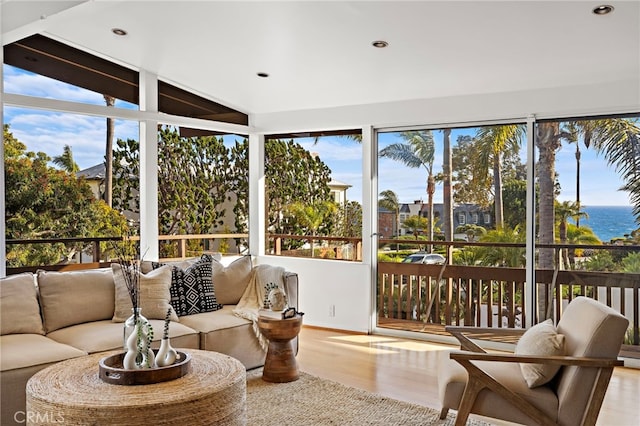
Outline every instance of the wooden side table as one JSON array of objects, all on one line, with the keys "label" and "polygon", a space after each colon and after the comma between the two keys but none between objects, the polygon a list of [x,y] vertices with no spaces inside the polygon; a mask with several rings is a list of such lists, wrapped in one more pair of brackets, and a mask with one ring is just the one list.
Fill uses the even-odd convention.
[{"label": "wooden side table", "polygon": [[170,381],[153,384],[131,386],[110,384],[100,380],[98,362],[102,358],[117,352],[90,355],[63,361],[40,371],[30,378],[26,386],[27,400],[27,425],[35,425],[57,423],[68,425],[130,425],[134,424],[157,425],[205,425],[246,426],[246,370],[238,360],[219,353],[190,349],[185,349],[191,356],[191,371],[183,377]]},{"label": "wooden side table", "polygon": [[296,315],[296,317],[284,319],[261,316],[258,319],[259,328],[262,333],[269,341],[269,345],[262,376],[263,380],[270,382],[281,383],[294,381],[299,378],[299,372],[292,341],[299,333],[302,323],[302,315]]}]

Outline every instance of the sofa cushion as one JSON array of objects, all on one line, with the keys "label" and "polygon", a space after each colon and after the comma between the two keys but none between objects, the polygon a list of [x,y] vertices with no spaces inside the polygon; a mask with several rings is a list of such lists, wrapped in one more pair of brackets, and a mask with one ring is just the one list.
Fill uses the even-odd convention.
[{"label": "sofa cushion", "polygon": [[34,276],[32,273],[23,273],[0,279],[0,321],[1,335],[26,333],[39,334],[44,334],[44,330],[40,310]]},{"label": "sofa cushion", "polygon": [[[181,318],[181,324],[185,325],[193,329],[202,333],[208,333],[212,331],[237,327],[247,325],[252,325],[252,322],[238,316],[233,313],[234,306],[224,306],[223,308],[217,311],[192,315]],[[257,340],[254,334],[253,338]]]},{"label": "sofa cushion", "polygon": [[[552,320],[548,319],[530,328],[522,335],[517,344],[515,350],[515,354],[520,355],[545,356],[559,356],[564,355],[564,335],[558,334]],[[532,388],[548,383],[560,369],[561,365],[557,364],[543,364],[521,363],[520,366],[521,372],[529,387]]]},{"label": "sofa cushion", "polygon": [[212,281],[212,268],[210,259],[203,259],[186,269],[182,269],[176,266],[172,267],[172,282],[170,290],[171,296],[171,303],[178,316],[183,316],[206,312],[211,312],[222,308],[217,302]]},{"label": "sofa cushion", "polygon": [[[56,341],[78,348],[88,353],[93,353],[111,350],[119,350],[123,348],[123,334],[124,328],[122,323],[116,323],[110,320],[106,320],[76,325],[55,331],[47,336]],[[185,347],[198,348],[199,342],[199,337],[196,331],[180,323],[170,323],[169,332],[172,346],[177,347]],[[149,320],[154,330],[154,335],[153,342],[158,342],[162,339],[164,320]],[[191,336],[189,342],[181,338]],[[156,343],[153,347],[158,347]]]},{"label": "sofa cushion", "polygon": [[250,281],[252,272],[252,263],[251,256],[247,255],[239,258],[234,261],[226,267],[220,262],[214,259],[212,260],[213,276],[213,283],[216,294],[217,302],[223,305],[234,305],[238,303]]},{"label": "sofa cushion", "polygon": [[[148,319],[164,319],[168,310],[171,308],[170,301],[170,289],[172,273],[170,266],[164,266],[145,274],[138,271],[139,287],[139,301],[142,315]],[[113,262],[112,267],[115,286],[115,308],[112,320],[115,322],[123,322],[132,314],[132,304],[123,273],[123,267],[119,264]],[[178,317],[172,309],[171,316],[171,320],[175,322],[179,321]]]},{"label": "sofa cushion", "polygon": [[[211,312],[219,309],[223,306],[217,303],[212,278],[212,255],[204,254],[198,261],[186,267],[175,263],[172,267],[172,280],[170,289],[171,301],[171,305],[179,317],[189,315],[205,312]],[[157,268],[165,264],[161,263],[153,262],[153,267]]]},{"label": "sofa cushion", "polygon": [[57,342],[45,336],[34,334],[13,334],[0,337],[0,363],[1,371],[5,371],[10,370],[51,363],[86,355],[86,352],[71,346]]},{"label": "sofa cushion", "polygon": [[77,271],[55,272],[39,270],[37,274],[40,300],[45,329],[47,333],[72,325],[88,322],[109,319],[113,316],[114,308],[114,283],[112,271],[108,268]]}]

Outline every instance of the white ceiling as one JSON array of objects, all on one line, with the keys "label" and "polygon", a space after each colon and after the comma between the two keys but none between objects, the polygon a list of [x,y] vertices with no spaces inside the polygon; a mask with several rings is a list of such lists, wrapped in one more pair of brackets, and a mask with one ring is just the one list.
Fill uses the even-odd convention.
[{"label": "white ceiling", "polygon": [[[263,113],[476,94],[499,93],[640,79],[640,1],[605,1],[616,8],[609,16],[595,16],[591,11],[598,1],[284,1],[94,1],[84,2],[2,0],[2,41],[4,45],[37,32],[134,68],[142,68],[157,74],[160,78],[247,113]],[[370,42],[381,39],[390,43],[386,49],[374,49]],[[118,37],[110,31],[115,27],[127,30],[128,36]],[[256,76],[257,71],[271,74],[267,79]]]}]

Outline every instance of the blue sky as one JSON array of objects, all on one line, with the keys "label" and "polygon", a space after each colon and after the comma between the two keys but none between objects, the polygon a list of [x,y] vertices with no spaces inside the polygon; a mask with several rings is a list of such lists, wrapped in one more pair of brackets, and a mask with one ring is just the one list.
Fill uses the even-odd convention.
[{"label": "blue sky", "polygon": [[[103,161],[106,122],[104,118],[17,108],[5,106],[4,122],[10,124],[12,133],[32,151],[42,151],[52,156],[61,154],[64,145],[71,145],[76,163],[82,168],[88,168]],[[320,158],[332,169],[332,177],[336,180],[353,186],[346,192],[349,200],[362,201],[362,158],[361,145],[347,138],[333,137],[322,137],[315,143],[311,138],[298,139],[297,142],[310,151],[319,153]],[[592,150],[584,149],[581,144],[581,200],[583,205],[629,205],[627,194],[617,190],[622,184],[615,171]],[[32,74],[4,65],[4,92],[101,105],[105,105],[102,95],[75,87],[44,77]],[[426,200],[426,171],[422,169],[410,169],[393,160],[381,158],[378,165],[379,173],[379,192],[390,188],[397,193],[401,202],[410,203],[418,199]],[[559,200],[575,200],[575,145],[564,144],[557,154],[556,170],[559,175],[562,191]],[[116,120],[116,138],[138,138],[138,122]],[[434,131],[437,152],[434,164],[434,174],[442,171],[442,132]],[[382,134],[378,143],[380,148],[397,141],[392,134]],[[454,144],[458,134],[468,132],[474,133],[475,129],[459,129],[452,132],[451,140]],[[115,106],[123,108],[138,108],[125,102],[117,101]],[[442,190],[438,186],[435,196],[435,202],[442,202]],[[227,136],[226,140],[232,143],[233,137]],[[521,157],[525,159],[524,148]]]}]

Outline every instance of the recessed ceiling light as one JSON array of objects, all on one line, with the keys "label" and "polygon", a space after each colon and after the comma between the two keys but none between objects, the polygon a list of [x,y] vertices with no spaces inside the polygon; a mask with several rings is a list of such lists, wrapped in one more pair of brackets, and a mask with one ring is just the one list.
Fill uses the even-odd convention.
[{"label": "recessed ceiling light", "polygon": [[258,72],[257,75],[258,77],[265,78],[269,77],[269,74],[265,72]]},{"label": "recessed ceiling light", "polygon": [[379,40],[372,42],[372,46],[376,47],[377,48],[384,48],[388,46],[388,42],[387,42],[383,40]]},{"label": "recessed ceiling light", "polygon": [[597,15],[605,15],[610,13],[614,11],[614,7],[610,5],[601,5],[596,7],[592,10],[592,12]]},{"label": "recessed ceiling light", "polygon": [[111,30],[114,34],[119,36],[123,36],[127,35],[127,31],[124,30],[120,28],[112,28]]}]

